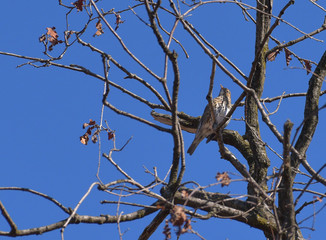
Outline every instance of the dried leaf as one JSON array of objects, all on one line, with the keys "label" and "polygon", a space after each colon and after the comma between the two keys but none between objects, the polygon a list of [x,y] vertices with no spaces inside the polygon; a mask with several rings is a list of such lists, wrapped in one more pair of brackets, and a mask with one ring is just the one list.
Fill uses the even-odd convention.
[{"label": "dried leaf", "polygon": [[74,7],[76,7],[78,11],[82,11],[83,9],[83,4],[85,0],[78,0],[73,3],[70,3],[76,6]]},{"label": "dried leaf", "polygon": [[320,202],[322,202],[323,201],[321,197],[317,196],[312,197]]},{"label": "dried leaf", "polygon": [[185,233],[192,229],[191,222],[191,220],[190,219],[186,219],[185,224],[181,231],[181,234]]},{"label": "dried leaf", "polygon": [[88,128],[86,133],[89,135],[91,135],[92,134],[91,129],[92,128]]},{"label": "dried leaf", "polygon": [[84,123],[82,128],[84,129],[88,126],[90,125],[88,123]]},{"label": "dried leaf", "polygon": [[286,48],[285,49],[285,53],[286,61],[286,65],[289,66],[289,64],[292,59],[291,55],[293,54]]},{"label": "dried leaf", "polygon": [[163,233],[165,236],[165,240],[171,239],[171,228],[170,230],[168,219],[167,221],[166,219]]},{"label": "dried leaf", "polygon": [[116,18],[116,22],[115,25],[116,23],[115,31],[120,27],[118,26],[126,21],[122,21],[121,18],[120,14],[115,14]]},{"label": "dried leaf", "polygon": [[98,20],[97,24],[96,22],[96,27],[97,31],[96,32],[93,36],[93,37],[98,36],[99,36],[104,33],[103,28],[102,30],[102,25],[100,20]]},{"label": "dried leaf", "polygon": [[230,184],[230,180],[231,180],[227,172],[220,173],[218,172],[216,176],[216,180],[220,182],[221,182],[222,186],[222,187],[227,186]]},{"label": "dried leaf", "polygon": [[95,125],[96,123],[96,121],[95,121],[91,119],[90,119],[88,124],[91,125]]},{"label": "dried leaf", "polygon": [[39,42],[44,42],[46,39],[46,35],[44,34],[40,37],[39,38]]},{"label": "dried leaf", "polygon": [[309,60],[305,60],[304,58],[303,62],[304,60],[305,67],[307,71],[307,75],[311,72],[312,64],[311,66],[311,61]]},{"label": "dried leaf", "polygon": [[112,140],[110,139],[114,138],[114,132],[110,131],[112,132],[108,132],[108,140]]},{"label": "dried leaf", "polygon": [[187,217],[184,211],[184,208],[180,206],[175,206],[171,209],[170,213],[171,217],[170,222],[171,222],[173,226],[182,226],[186,220],[187,218]]},{"label": "dried leaf", "polygon": [[84,135],[80,137],[80,142],[85,145],[87,145],[87,144],[89,140],[89,136],[86,132]]},{"label": "dried leaf", "polygon": [[46,28],[47,30],[47,35],[48,35],[54,38],[58,38],[58,35],[56,31],[55,32],[55,27],[51,27],[53,28]]},{"label": "dried leaf", "polygon": [[56,31],[55,32],[55,27],[51,27],[53,28],[46,28],[47,30],[48,40],[51,44],[48,49],[50,51],[52,51],[54,46],[58,44],[59,43],[63,43],[63,41],[62,40],[58,40],[58,35]]},{"label": "dried leaf", "polygon": [[267,59],[270,61],[274,61],[276,57],[280,52],[278,48],[277,50],[268,54]]}]

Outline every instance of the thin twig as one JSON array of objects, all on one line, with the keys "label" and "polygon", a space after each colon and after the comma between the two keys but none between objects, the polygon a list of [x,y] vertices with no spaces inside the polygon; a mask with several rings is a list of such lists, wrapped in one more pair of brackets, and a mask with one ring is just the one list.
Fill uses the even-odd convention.
[{"label": "thin twig", "polygon": [[2,202],[0,200],[0,209],[2,214],[10,226],[11,228],[11,232],[15,232],[14,233],[18,231],[16,230],[18,230],[16,225],[15,222],[14,222],[5,208]]},{"label": "thin twig", "polygon": [[93,187],[97,185],[101,185],[100,184],[99,182],[94,182],[94,184],[93,182],[87,191],[84,195],[80,200],[69,217],[66,221],[64,225],[62,226],[61,231],[61,239],[64,240],[64,231],[67,226],[70,222],[71,220],[75,215],[78,209],[83,202],[90,193]]}]

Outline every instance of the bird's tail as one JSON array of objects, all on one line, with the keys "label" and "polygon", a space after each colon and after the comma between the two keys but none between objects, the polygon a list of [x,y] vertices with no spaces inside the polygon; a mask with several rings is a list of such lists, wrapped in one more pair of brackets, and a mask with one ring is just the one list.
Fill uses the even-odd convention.
[{"label": "bird's tail", "polygon": [[188,152],[191,156],[193,153],[194,152],[201,141],[199,138],[195,138],[190,146],[187,151],[187,154]]}]

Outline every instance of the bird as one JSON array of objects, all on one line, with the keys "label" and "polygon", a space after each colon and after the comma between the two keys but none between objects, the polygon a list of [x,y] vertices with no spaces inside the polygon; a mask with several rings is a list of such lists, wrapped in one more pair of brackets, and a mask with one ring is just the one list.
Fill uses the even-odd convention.
[{"label": "bird", "polygon": [[[229,89],[225,88],[221,85],[221,89],[218,97],[214,98],[212,102],[214,110],[215,118],[215,123],[212,114],[209,104],[205,107],[203,114],[201,118],[193,141],[187,151],[191,156],[199,144],[203,139],[209,136],[214,133],[218,125],[223,121],[230,110],[232,106],[231,101],[231,93]],[[230,121],[231,116],[226,123],[220,128],[223,129],[227,126]]]}]

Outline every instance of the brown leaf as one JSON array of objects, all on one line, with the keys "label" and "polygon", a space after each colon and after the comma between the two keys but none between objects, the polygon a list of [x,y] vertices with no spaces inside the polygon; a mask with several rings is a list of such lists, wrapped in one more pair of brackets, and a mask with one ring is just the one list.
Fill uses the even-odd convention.
[{"label": "brown leaf", "polygon": [[181,232],[181,234],[185,233],[192,229],[191,222],[191,220],[190,219],[186,219],[185,224]]},{"label": "brown leaf", "polygon": [[86,0],[78,0],[73,3],[70,3],[76,6],[74,7],[76,7],[78,11],[82,11],[83,9],[83,2]]},{"label": "brown leaf", "polygon": [[87,133],[84,134],[84,135],[80,137],[80,142],[85,145],[87,145],[88,141],[89,141],[89,137]]},{"label": "brown leaf", "polygon": [[84,129],[88,126],[90,125],[88,123],[84,123],[82,128]]},{"label": "brown leaf", "polygon": [[184,208],[180,206],[175,206],[171,209],[170,213],[171,217],[170,222],[171,222],[173,226],[182,226],[186,220],[187,218],[187,217],[184,211]]},{"label": "brown leaf", "polygon": [[97,31],[96,32],[93,36],[93,37],[98,36],[99,36],[104,33],[103,29],[102,28],[101,20],[98,20],[97,24],[96,22],[96,27]]},{"label": "brown leaf", "polygon": [[304,58],[303,62],[304,60],[305,67],[307,71],[307,75],[311,72],[312,64],[311,66],[311,61],[309,60],[305,60]]},{"label": "brown leaf", "polygon": [[44,34],[40,37],[39,38],[39,42],[44,42],[46,39],[46,35]]},{"label": "brown leaf", "polygon": [[267,59],[270,61],[274,61],[276,57],[280,52],[278,48],[277,50],[268,54]]},{"label": "brown leaf", "polygon": [[230,180],[231,180],[227,172],[220,173],[218,172],[216,176],[216,180],[220,182],[221,182],[222,186],[222,187],[227,186],[230,184]]},{"label": "brown leaf", "polygon": [[323,201],[321,197],[317,196],[312,197],[320,202],[322,202]]},{"label": "brown leaf", "polygon": [[91,125],[95,125],[96,123],[96,121],[95,121],[91,119],[90,119],[88,124]]},{"label": "brown leaf", "polygon": [[89,135],[93,134],[92,133],[91,130],[93,129],[89,128],[88,128],[86,133]]},{"label": "brown leaf", "polygon": [[163,233],[165,236],[165,240],[171,239],[171,228],[170,230],[168,219],[167,221],[166,219]]},{"label": "brown leaf", "polygon": [[51,27],[53,28],[46,28],[47,30],[47,35],[48,35],[54,38],[58,38],[58,35],[56,31],[55,32],[55,27]]},{"label": "brown leaf", "polygon": [[112,140],[110,139],[114,138],[114,132],[110,131],[112,132],[108,132],[108,140]]},{"label": "brown leaf", "polygon": [[286,61],[286,65],[289,66],[289,64],[292,59],[291,55],[293,54],[286,48],[285,49],[285,53]]},{"label": "brown leaf", "polygon": [[63,41],[62,40],[58,40],[58,35],[56,31],[55,32],[55,27],[51,27],[53,28],[46,28],[47,30],[48,40],[51,44],[48,49],[50,50],[48,51],[52,51],[54,46],[58,44],[59,43],[63,43]]},{"label": "brown leaf", "polygon": [[126,21],[122,21],[121,18],[120,14],[115,14],[116,18],[116,22],[115,25],[116,23],[115,31],[120,27],[118,26]]}]

